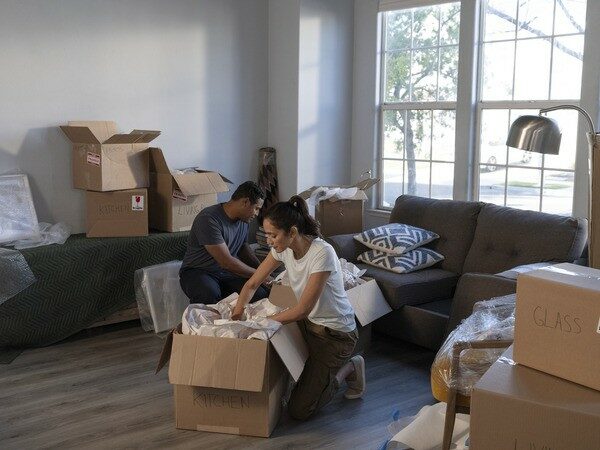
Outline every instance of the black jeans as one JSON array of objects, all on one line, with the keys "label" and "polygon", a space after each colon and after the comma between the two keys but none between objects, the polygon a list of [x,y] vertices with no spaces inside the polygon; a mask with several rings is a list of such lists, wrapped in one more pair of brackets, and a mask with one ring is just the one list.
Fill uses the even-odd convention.
[{"label": "black jeans", "polygon": [[[209,272],[199,269],[189,268],[180,272],[180,284],[184,292],[189,298],[191,303],[196,303],[213,304],[235,292],[240,293],[243,286],[247,279],[224,270],[213,272]],[[251,300],[252,302],[258,300],[268,297],[269,292],[265,287],[260,286]]]}]

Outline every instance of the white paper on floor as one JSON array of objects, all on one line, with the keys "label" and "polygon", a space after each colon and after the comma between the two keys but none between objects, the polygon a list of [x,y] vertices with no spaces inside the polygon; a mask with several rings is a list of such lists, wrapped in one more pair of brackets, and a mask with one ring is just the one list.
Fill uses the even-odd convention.
[{"label": "white paper on floor", "polygon": [[[441,402],[436,404],[424,406],[417,415],[411,418],[404,418],[397,420],[404,427],[396,433],[387,444],[387,450],[397,450],[411,448],[415,450],[439,450],[442,446],[444,425],[446,409],[446,403]],[[467,442],[469,431],[469,415],[461,414],[456,414],[456,417],[452,441],[454,450],[468,450]],[[394,424],[393,422],[389,428],[393,429]]]},{"label": "white paper on floor", "polygon": [[271,303],[266,298],[247,305],[242,320],[236,321],[230,319],[239,295],[235,293],[213,305],[197,304],[190,304],[183,313],[182,322],[182,333],[195,335],[247,339],[256,339],[267,340],[281,327],[282,323],[266,318],[281,311],[282,309]]}]

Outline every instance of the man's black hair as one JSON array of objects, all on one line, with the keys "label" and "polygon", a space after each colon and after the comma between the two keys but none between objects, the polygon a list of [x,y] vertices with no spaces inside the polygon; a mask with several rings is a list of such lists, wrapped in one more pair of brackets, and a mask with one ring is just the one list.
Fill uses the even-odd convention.
[{"label": "man's black hair", "polygon": [[231,198],[233,200],[248,198],[252,204],[256,204],[259,199],[265,200],[265,194],[258,184],[252,181],[246,181],[238,186]]}]

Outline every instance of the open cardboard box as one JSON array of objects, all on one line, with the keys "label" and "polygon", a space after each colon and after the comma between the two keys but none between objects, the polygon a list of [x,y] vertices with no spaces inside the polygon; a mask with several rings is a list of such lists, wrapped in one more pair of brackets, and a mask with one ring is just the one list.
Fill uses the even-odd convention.
[{"label": "open cardboard box", "polygon": [[110,191],[141,188],[146,188],[149,184],[149,164],[148,151],[149,143],[160,135],[161,131],[135,130],[127,134],[119,134],[115,122],[109,121],[70,121],[68,125],[60,127],[72,143],[72,176],[74,188],[95,191]]},{"label": "open cardboard box", "polygon": [[178,173],[169,169],[161,149],[157,148],[150,148],[150,187],[149,191],[150,213],[150,227],[159,230],[173,232],[190,230],[196,216],[202,209],[217,203],[217,194],[229,191],[229,186],[232,182],[217,172],[205,171],[197,169],[186,173]]},{"label": "open cardboard box", "polygon": [[[320,222],[320,230],[323,236],[330,236],[342,234],[359,233],[363,231],[363,223],[364,201],[368,198],[365,191],[381,180],[369,178],[349,186],[323,186],[330,188],[358,188],[357,192],[354,197],[347,199],[339,199],[331,198],[317,203],[315,213],[315,218]],[[322,186],[314,186],[298,194],[307,201],[315,190]]]},{"label": "open cardboard box", "polygon": [[[157,369],[157,373],[169,361],[169,382],[174,385],[176,428],[184,429],[264,437],[269,436],[279,420],[281,409],[281,400],[287,386],[288,372],[297,382],[308,357],[308,349],[297,324],[291,323],[281,327],[269,341],[210,337],[182,334],[180,325],[167,336]],[[268,297],[274,304],[288,304],[291,300],[284,297],[290,293],[277,291]]]}]

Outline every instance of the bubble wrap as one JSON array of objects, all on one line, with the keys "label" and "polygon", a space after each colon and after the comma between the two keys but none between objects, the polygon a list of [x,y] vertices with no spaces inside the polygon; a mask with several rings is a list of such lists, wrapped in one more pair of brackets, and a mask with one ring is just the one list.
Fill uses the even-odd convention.
[{"label": "bubble wrap", "polygon": [[36,281],[34,276],[25,259],[21,253],[15,250],[0,248],[0,281],[0,304],[21,292]]},{"label": "bubble wrap", "polygon": [[192,304],[187,307],[182,316],[182,333],[186,334],[217,337],[245,339],[255,339],[268,340],[280,327],[282,323],[266,318],[281,311],[282,309],[271,303],[266,298],[247,305],[241,320],[237,321],[231,320],[232,313],[238,298],[238,294],[234,293],[214,305]]},{"label": "bubble wrap", "polygon": [[0,243],[10,242],[21,239],[39,238],[39,231],[36,213],[31,194],[27,177],[26,175],[5,175],[0,177]]}]

